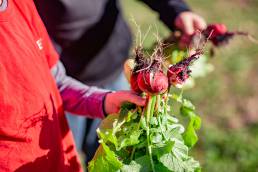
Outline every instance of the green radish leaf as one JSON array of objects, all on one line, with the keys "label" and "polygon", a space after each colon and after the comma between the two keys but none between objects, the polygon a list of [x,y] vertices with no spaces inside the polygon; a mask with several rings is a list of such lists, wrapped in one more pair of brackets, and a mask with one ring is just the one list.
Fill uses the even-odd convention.
[{"label": "green radish leaf", "polygon": [[192,119],[194,122],[193,121],[193,126],[195,130],[199,130],[201,127],[201,118],[200,117],[196,115],[197,116],[193,116]]},{"label": "green radish leaf", "polygon": [[139,158],[138,157],[135,161],[136,163],[141,165],[141,167],[140,172],[150,172],[151,171],[151,167],[150,158],[148,155],[144,155],[146,156],[143,156]]},{"label": "green radish leaf", "polygon": [[160,158],[160,162],[167,168],[171,171],[182,172],[195,172],[195,168],[196,170],[200,165],[199,163],[191,158],[183,159],[178,158],[172,153],[167,153],[169,154],[165,154]]},{"label": "green radish leaf", "polygon": [[141,172],[142,166],[134,161],[133,161],[128,165],[124,165],[121,170],[121,172]]},{"label": "green radish leaf", "polygon": [[118,142],[117,137],[113,134],[113,130],[112,129],[108,129],[104,130],[97,129],[97,131],[99,138],[100,138],[102,139],[104,143],[110,142],[114,144],[116,146],[118,146]]},{"label": "green radish leaf", "polygon": [[[135,152],[135,157],[134,155],[135,158],[133,159],[137,159],[146,155],[146,150],[141,149],[141,151],[139,151],[139,150]],[[147,142],[146,141],[144,149],[147,145]]]},{"label": "green radish leaf", "polygon": [[201,126],[201,121],[200,117],[195,114],[193,110],[183,106],[180,109],[181,114],[184,116],[185,116],[189,117],[190,121],[188,124],[188,127],[187,125],[186,130],[183,135],[184,140],[186,145],[191,148],[192,147],[195,145],[198,140],[198,137],[196,133],[196,130],[199,130]]},{"label": "green radish leaf", "polygon": [[174,145],[172,149],[172,152],[174,156],[178,159],[187,159],[188,157],[188,148],[184,143],[183,141],[177,139],[173,139],[174,141]]},{"label": "green radish leaf", "polygon": [[191,122],[190,122],[184,134],[183,133],[183,138],[186,145],[190,148],[194,146],[198,140],[198,137],[193,126]]},{"label": "green radish leaf", "polygon": [[136,107],[134,104],[130,103],[125,103],[121,106],[119,114],[119,121],[121,121],[127,117],[126,121],[127,119],[127,121],[130,120],[130,119],[133,114],[134,113],[130,112],[130,110],[134,110]]},{"label": "green radish leaf", "polygon": [[175,64],[183,60],[185,56],[185,52],[183,51],[178,50],[174,50],[173,52],[172,50],[171,57],[171,63],[174,64]]},{"label": "green radish leaf", "polygon": [[172,116],[168,115],[166,115],[166,117],[167,121],[171,123],[171,124],[178,123],[178,119]]},{"label": "green radish leaf", "polygon": [[183,98],[181,94],[180,95],[174,94],[173,94],[169,96],[171,97],[171,98],[179,103],[183,106],[192,110],[195,110],[195,106],[193,105],[191,101],[184,98]]},{"label": "green radish leaf", "polygon": [[136,108],[135,104],[134,104],[127,102],[125,103],[123,103],[120,109],[120,116],[123,115],[127,115],[127,112],[131,110],[134,110]]},{"label": "green radish leaf", "polygon": [[155,171],[158,172],[171,172],[171,170],[170,170],[161,163],[157,163],[156,165],[155,163]]},{"label": "green radish leaf", "polygon": [[150,124],[153,125],[158,125],[158,121],[156,117],[152,117],[150,121]]},{"label": "green radish leaf", "polygon": [[109,148],[105,143],[101,143],[102,149],[103,147],[103,152],[97,159],[90,162],[89,165],[89,171],[94,172],[100,172],[98,171],[105,172],[115,172],[119,170],[123,165],[122,162],[120,162],[116,156],[116,154],[112,151]]},{"label": "green radish leaf", "polygon": [[160,133],[156,133],[152,135],[151,134],[151,139],[152,143],[155,143],[153,144],[158,143],[162,142],[163,138],[162,139],[162,134]]},{"label": "green radish leaf", "polygon": [[166,139],[167,137],[167,140],[174,139],[172,138],[177,138],[177,139],[181,138],[181,135],[184,131],[184,127],[180,124],[175,124],[169,125],[169,124],[165,127],[167,127],[167,129],[164,133]]},{"label": "green radish leaf", "polygon": [[100,140],[102,146],[98,150],[89,165],[89,171],[93,172],[97,171],[102,172],[152,172],[154,168],[158,172],[197,172],[200,168],[199,163],[189,156],[188,153],[189,147],[192,147],[198,139],[196,132],[201,126],[201,119],[195,114],[194,110],[195,108],[190,101],[186,100],[180,95],[172,95],[173,99],[181,104],[180,113],[189,119],[188,125],[185,130],[177,118],[168,114],[166,109],[168,106],[167,102],[163,99],[157,99],[161,106],[154,105],[151,107],[158,107],[159,109],[153,108],[150,112],[151,114],[147,123],[146,117],[142,112],[142,108],[134,108],[129,104],[125,104],[121,109],[120,114],[110,115],[105,119],[102,122],[98,130],[97,130]]},{"label": "green radish leaf", "polygon": [[114,169],[118,168],[118,169],[122,167],[122,164],[118,159],[113,151],[111,151],[107,145],[103,143],[101,143],[102,146],[105,153],[105,158],[108,162],[112,164],[113,168],[116,168]]},{"label": "green radish leaf", "polygon": [[139,138],[142,132],[142,130],[138,130],[137,127],[138,129],[138,124],[136,123],[134,123],[129,126],[127,126],[123,128],[124,132],[118,137],[118,145],[119,145],[117,149],[118,151],[125,147],[135,145],[139,143]]},{"label": "green radish leaf", "polygon": [[181,106],[180,111],[180,112],[182,116],[187,117],[196,116],[195,112],[191,109],[187,107],[183,106]]},{"label": "green radish leaf", "polygon": [[171,171],[182,172],[184,172],[183,161],[179,159],[178,159],[170,153],[164,155],[160,158],[160,162]]},{"label": "green radish leaf", "polygon": [[[88,167],[90,172],[99,172],[99,171],[103,172],[107,172],[111,171],[112,172],[112,169],[111,170],[109,162],[106,161],[103,156],[99,156],[96,160],[92,161],[89,163],[89,167]],[[114,172],[115,172],[115,170],[113,171]]]},{"label": "green radish leaf", "polygon": [[192,110],[195,110],[195,107],[190,100],[184,99],[183,100],[182,106],[183,104],[183,106]]},{"label": "green radish leaf", "polygon": [[142,148],[146,147],[147,143],[146,139],[142,137],[138,140],[140,140],[140,143],[136,145],[135,144],[135,148],[139,149]]},{"label": "green radish leaf", "polygon": [[160,146],[157,146],[152,149],[153,153],[154,156],[155,154],[158,158],[165,154],[169,153],[171,152],[174,145],[174,142],[172,141],[167,141],[164,145]]},{"label": "green radish leaf", "polygon": [[141,128],[145,130],[147,130],[147,125],[146,118],[145,117],[141,117],[140,122]]}]

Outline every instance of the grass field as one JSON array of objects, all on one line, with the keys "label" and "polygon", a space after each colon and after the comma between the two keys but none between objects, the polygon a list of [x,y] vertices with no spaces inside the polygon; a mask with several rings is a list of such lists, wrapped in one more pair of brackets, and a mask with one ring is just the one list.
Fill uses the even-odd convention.
[{"label": "grass field", "polygon": [[[224,48],[216,50],[216,56],[209,61],[216,67],[214,71],[206,77],[198,79],[195,87],[185,93],[198,107],[198,111],[201,115],[203,119],[203,126],[199,134],[201,138],[194,152],[194,156],[201,161],[203,167],[203,171],[208,172],[258,172],[258,46],[249,42],[246,38],[238,37],[231,41],[230,45]],[[242,30],[250,32],[258,38],[258,0],[187,0],[194,11],[204,16],[208,23],[220,22],[225,23],[231,30]],[[158,19],[158,15],[141,3],[133,0],[122,0],[125,13],[134,33],[136,32],[135,25],[131,21],[132,17],[141,27],[143,33],[147,30],[149,26],[155,24],[161,36],[164,37],[170,33],[167,29]],[[144,47],[150,47],[156,39],[150,34],[144,43]]]}]

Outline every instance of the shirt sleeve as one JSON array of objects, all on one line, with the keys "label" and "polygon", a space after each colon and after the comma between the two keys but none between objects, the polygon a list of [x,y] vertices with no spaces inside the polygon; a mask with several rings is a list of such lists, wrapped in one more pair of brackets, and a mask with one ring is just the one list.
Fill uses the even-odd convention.
[{"label": "shirt sleeve", "polygon": [[168,29],[175,30],[174,21],[178,15],[182,12],[186,11],[190,11],[190,9],[186,3],[182,0],[139,0],[141,1],[148,5],[150,8],[158,12],[159,14],[160,19],[170,28]]},{"label": "shirt sleeve", "polygon": [[106,94],[111,91],[100,89],[96,87],[90,87],[66,75],[64,66],[63,65],[59,60],[58,63],[52,67],[51,72],[56,81],[59,90],[63,101],[64,107],[65,110],[69,112],[81,115],[84,115],[91,118],[102,118],[105,116],[104,113],[104,101]]}]

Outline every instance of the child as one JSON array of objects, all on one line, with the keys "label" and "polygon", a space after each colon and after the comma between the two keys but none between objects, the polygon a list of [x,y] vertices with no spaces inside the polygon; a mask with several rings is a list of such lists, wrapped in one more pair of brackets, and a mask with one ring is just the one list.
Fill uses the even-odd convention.
[{"label": "child", "polygon": [[0,0],[0,89],[0,164],[0,171],[6,171],[45,172],[49,171],[57,172],[82,171],[69,128],[64,115],[64,110],[79,114],[90,114],[92,118],[103,118],[105,113],[109,114],[117,112],[120,106],[123,102],[128,101],[142,106],[146,103],[144,99],[128,91],[109,92],[92,87],[86,86],[65,75],[63,66],[58,60],[58,56],[51,44],[47,33],[38,15],[32,0]]}]

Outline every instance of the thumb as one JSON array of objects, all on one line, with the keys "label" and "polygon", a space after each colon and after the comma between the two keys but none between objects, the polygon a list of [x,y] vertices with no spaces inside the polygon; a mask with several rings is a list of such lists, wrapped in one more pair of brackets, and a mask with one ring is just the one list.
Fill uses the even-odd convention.
[{"label": "thumb", "polygon": [[184,19],[181,20],[182,24],[181,29],[183,30],[184,34],[189,35],[195,34],[194,33],[194,29],[193,22],[191,18],[192,17],[186,16],[185,15]]},{"label": "thumb", "polygon": [[200,16],[192,12],[182,12],[175,20],[175,26],[182,30],[183,32],[183,34],[190,35],[195,34],[193,33],[197,30],[204,30],[206,27],[206,23],[204,19]]}]

